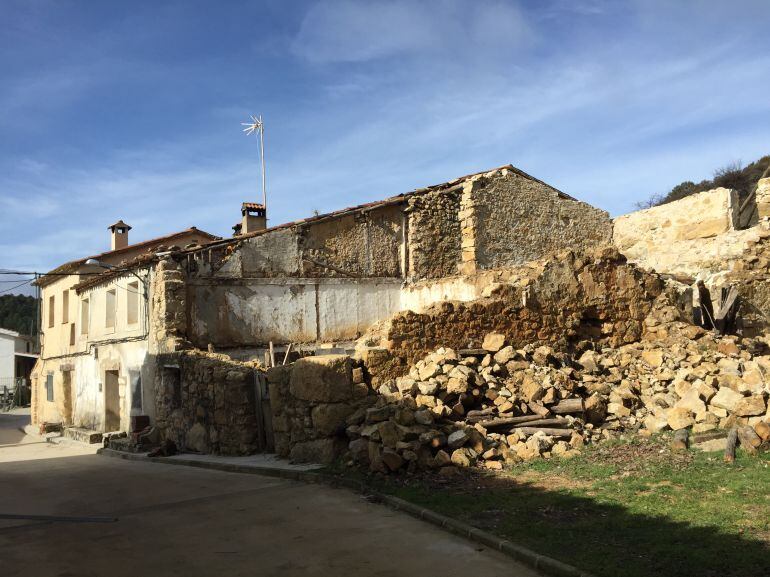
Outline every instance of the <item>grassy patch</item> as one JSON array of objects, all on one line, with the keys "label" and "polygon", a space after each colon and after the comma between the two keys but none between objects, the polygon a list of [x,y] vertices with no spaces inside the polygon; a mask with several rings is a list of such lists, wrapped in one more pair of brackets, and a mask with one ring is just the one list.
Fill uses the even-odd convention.
[{"label": "grassy patch", "polygon": [[739,454],[735,464],[724,464],[720,454],[699,452],[673,453],[668,449],[669,437],[663,436],[651,439],[635,438],[587,448],[582,455],[570,460],[544,460],[518,466],[495,475],[472,472],[456,477],[366,477],[372,486],[496,534],[600,576],[615,577],[640,577],[649,575],[714,577],[770,575],[770,454],[755,457]]}]

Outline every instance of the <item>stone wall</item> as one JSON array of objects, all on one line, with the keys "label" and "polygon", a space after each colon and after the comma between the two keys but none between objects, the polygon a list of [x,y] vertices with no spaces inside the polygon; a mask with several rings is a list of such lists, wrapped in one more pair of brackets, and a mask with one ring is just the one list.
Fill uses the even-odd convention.
[{"label": "stone wall", "polygon": [[393,278],[402,276],[400,250],[403,239],[403,216],[399,205],[382,207],[368,211],[363,211],[307,225],[302,234],[301,246],[303,265],[303,276],[310,277],[389,277]]},{"label": "stone wall", "polygon": [[491,296],[467,303],[447,302],[438,304],[420,314],[409,311],[397,314],[390,322],[385,344],[401,367],[441,346],[463,349],[480,347],[484,336],[491,331],[500,332],[513,347],[540,342],[567,349],[577,341],[590,340],[615,346],[638,340],[644,332],[643,322],[654,302],[664,291],[664,284],[657,275],[647,273],[630,264],[614,249],[606,248],[588,256],[566,252],[530,267],[530,277],[516,284],[504,284],[495,289]]},{"label": "stone wall", "polygon": [[255,410],[255,371],[258,367],[253,363],[243,363],[235,361],[226,356],[192,350],[162,355],[155,358],[158,367],[155,378],[156,425],[164,438],[173,441],[180,450],[227,455],[246,455],[255,452],[258,447],[257,438],[258,431]]},{"label": "stone wall", "polygon": [[466,263],[475,260],[475,266],[470,266],[466,272],[471,273],[478,269],[490,269],[515,266],[567,249],[582,251],[611,242],[612,226],[608,213],[562,194],[544,183],[510,170],[504,169],[497,173],[475,177],[465,182],[461,207],[468,224],[463,229],[463,248],[474,257],[463,255]]},{"label": "stone wall", "polygon": [[770,178],[759,179],[757,184],[756,197],[756,201],[757,209],[753,215],[753,218],[750,224],[754,224],[763,218],[770,217]]},{"label": "stone wall", "polygon": [[326,355],[301,359],[290,365],[276,367],[268,371],[267,377],[271,402],[276,452],[279,456],[287,457],[296,462],[315,462],[330,463],[348,449],[345,431],[348,418],[370,406],[374,400],[364,379],[363,369],[356,367],[350,357],[343,355]]},{"label": "stone wall", "polygon": [[617,247],[629,260],[662,273],[694,276],[702,271],[714,272],[727,269],[726,262],[740,257],[745,247],[745,243],[754,234],[750,231],[736,231],[739,205],[737,192],[722,188],[699,193],[674,202],[621,216],[614,220],[613,241]]},{"label": "stone wall", "polygon": [[186,276],[181,266],[175,260],[168,258],[158,262],[154,272],[151,290],[151,304],[149,345],[151,353],[165,353],[188,347],[187,336],[187,297]]},{"label": "stone wall", "polygon": [[409,246],[409,278],[413,280],[424,279],[434,279],[457,275],[461,257],[461,231],[459,215],[460,207],[460,189],[455,189],[450,191],[440,190],[410,197],[407,211],[409,216],[408,242]]},{"label": "stone wall", "polygon": [[240,273],[246,277],[266,277],[299,276],[302,269],[300,245],[298,230],[294,227],[281,229],[246,239],[235,252],[239,257],[242,264]]}]

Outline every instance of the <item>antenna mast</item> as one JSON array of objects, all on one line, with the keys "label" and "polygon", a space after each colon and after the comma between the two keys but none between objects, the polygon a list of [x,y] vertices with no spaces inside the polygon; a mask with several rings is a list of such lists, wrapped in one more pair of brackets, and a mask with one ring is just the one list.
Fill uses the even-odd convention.
[{"label": "antenna mast", "polygon": [[266,181],[266,174],[264,152],[264,124],[261,114],[257,117],[250,115],[252,122],[242,123],[240,124],[245,127],[243,131],[246,135],[257,134],[259,138],[259,143],[261,170],[263,205],[266,212],[267,206]]}]

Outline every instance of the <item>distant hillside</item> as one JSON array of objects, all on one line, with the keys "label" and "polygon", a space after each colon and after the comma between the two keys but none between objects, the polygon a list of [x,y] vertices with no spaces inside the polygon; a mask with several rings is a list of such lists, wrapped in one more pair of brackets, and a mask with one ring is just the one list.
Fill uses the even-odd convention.
[{"label": "distant hillside", "polygon": [[18,295],[0,295],[0,328],[11,330],[24,334],[30,334],[31,330],[34,331],[36,299],[30,296]]},{"label": "distant hillside", "polygon": [[754,189],[757,182],[770,167],[770,156],[765,156],[745,167],[739,162],[734,162],[714,171],[712,179],[702,181],[697,184],[691,181],[682,182],[673,188],[666,194],[654,195],[646,201],[637,203],[637,208],[643,209],[661,205],[681,199],[696,193],[720,187],[738,190],[742,199],[746,198]]}]

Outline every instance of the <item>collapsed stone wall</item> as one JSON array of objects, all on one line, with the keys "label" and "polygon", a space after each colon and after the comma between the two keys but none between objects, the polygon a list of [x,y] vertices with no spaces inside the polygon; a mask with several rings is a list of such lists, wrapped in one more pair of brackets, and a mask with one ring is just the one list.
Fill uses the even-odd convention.
[{"label": "collapsed stone wall", "polygon": [[258,431],[255,407],[255,371],[260,370],[258,364],[238,362],[225,355],[190,350],[181,352],[164,354],[155,358],[158,367],[154,382],[156,410],[155,423],[164,438],[173,441],[180,450],[227,455],[245,455],[253,453],[258,447],[257,439]]},{"label": "collapsed stone wall", "polygon": [[472,212],[476,227],[474,241],[476,269],[488,269],[515,266],[543,257],[550,253],[570,249],[580,252],[611,242],[612,224],[608,213],[566,196],[546,184],[511,171],[503,170],[490,177],[483,176],[466,183],[462,209]]},{"label": "collapsed stone wall", "polygon": [[648,273],[630,264],[614,248],[606,247],[586,256],[569,251],[528,267],[529,277],[517,283],[500,285],[489,297],[466,303],[446,302],[435,305],[423,313],[403,312],[392,318],[383,343],[401,368],[441,346],[457,349],[478,348],[489,331],[501,332],[514,347],[531,343],[551,343],[564,350],[582,339],[616,345],[640,340],[644,330],[643,322],[658,297],[664,293],[664,284],[658,275]]},{"label": "collapsed stone wall", "polygon": [[740,332],[746,336],[756,336],[762,334],[770,322],[770,232],[767,221],[763,220],[757,228],[757,238],[749,242],[742,258],[733,262],[728,272],[712,276],[707,283],[712,291],[712,299],[718,304],[721,290],[732,286],[737,289],[740,299],[740,306],[738,315]]},{"label": "collapsed stone wall", "polygon": [[461,191],[457,187],[451,190],[438,190],[411,197],[406,210],[409,216],[408,242],[409,246],[409,277],[414,280],[439,278],[457,275],[461,256],[461,228],[459,216]]},{"label": "collapsed stone wall", "polygon": [[434,469],[450,472],[456,467],[480,466],[497,470],[508,464],[545,457],[574,455],[584,444],[610,439],[624,432],[651,433],[666,429],[691,429],[692,433],[719,437],[716,429],[738,428],[742,446],[750,452],[770,443],[770,382],[765,376],[770,364],[767,342],[714,337],[698,327],[672,320],[670,306],[655,308],[645,321],[652,329],[642,341],[616,347],[593,348],[588,342],[575,354],[561,353],[548,346],[529,345],[515,350],[500,333],[488,333],[481,349],[460,351],[442,347],[413,364],[406,375],[380,385],[376,404],[348,418],[349,459],[382,473]]},{"label": "collapsed stone wall", "polygon": [[346,451],[347,443],[344,431],[349,417],[364,410],[374,402],[369,386],[364,382],[363,368],[355,366],[353,359],[344,355],[325,355],[300,359],[291,365],[274,367],[267,372],[267,377],[271,402],[276,453],[280,456],[290,458],[296,462],[316,462],[329,463]]}]

